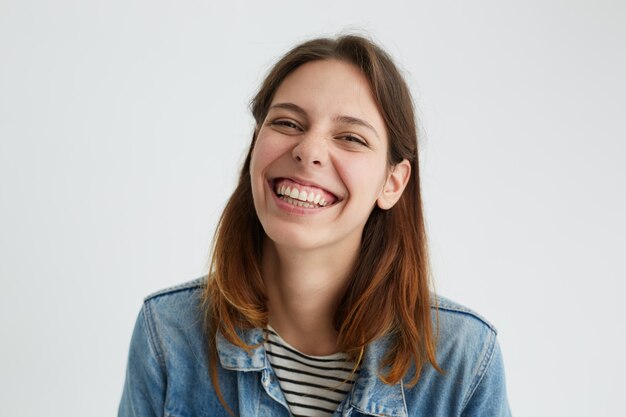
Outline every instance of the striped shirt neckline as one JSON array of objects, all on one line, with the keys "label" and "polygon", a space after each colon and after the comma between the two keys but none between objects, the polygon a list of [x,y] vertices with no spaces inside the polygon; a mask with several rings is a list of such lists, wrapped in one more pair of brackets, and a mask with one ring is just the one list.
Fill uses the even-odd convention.
[{"label": "striped shirt neckline", "polygon": [[329,355],[319,356],[306,355],[300,352],[284,340],[280,336],[272,327],[268,325],[264,345],[267,356],[287,402],[291,413],[295,417],[330,417],[350,391],[360,371],[353,372],[354,363],[347,360],[347,355],[341,352]]}]

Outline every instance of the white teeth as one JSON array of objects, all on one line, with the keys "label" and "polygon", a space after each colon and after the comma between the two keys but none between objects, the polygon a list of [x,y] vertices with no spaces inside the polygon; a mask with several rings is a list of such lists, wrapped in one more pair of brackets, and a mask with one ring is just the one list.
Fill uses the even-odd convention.
[{"label": "white teeth", "polygon": [[307,202],[296,200],[288,196],[282,196],[281,199],[286,202],[292,205],[307,208],[315,208],[316,206]]},{"label": "white teeth", "polygon": [[276,189],[276,193],[281,196],[285,196],[284,200],[292,204],[302,207],[315,207],[316,205],[323,206],[328,205],[328,202],[319,194],[312,192],[301,191],[295,187],[291,188],[290,186],[282,185]]},{"label": "white teeth", "polygon": [[290,197],[285,196],[284,201],[285,201],[292,205],[300,207],[305,207],[305,206],[307,203],[297,200],[294,199]]}]

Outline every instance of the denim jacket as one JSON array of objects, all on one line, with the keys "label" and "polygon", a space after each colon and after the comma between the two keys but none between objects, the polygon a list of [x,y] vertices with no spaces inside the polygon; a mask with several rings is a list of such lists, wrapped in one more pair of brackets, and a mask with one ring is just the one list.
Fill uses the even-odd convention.
[{"label": "denim jacket", "polygon": [[[443,298],[438,298],[438,313],[439,331],[437,346],[437,360],[446,373],[442,375],[429,365],[425,365],[418,383],[410,388],[405,380],[393,385],[384,384],[379,378],[379,365],[390,342],[386,336],[370,344],[365,352],[358,377],[351,391],[335,412],[335,417],[380,416],[477,417],[510,416],[506,393],[503,365],[494,327],[468,309]],[[206,416],[229,417],[218,399],[209,377],[206,339],[202,329],[201,295],[205,277],[158,292],[147,297],[137,319],[131,341],[125,382],[118,417],[141,417],[156,416],[179,417]],[[218,333],[217,342],[219,360],[218,375],[221,390],[225,400],[236,414],[241,416],[270,417],[290,416],[287,404],[263,347],[263,330],[253,329],[240,333],[247,344],[261,344],[249,354],[244,350],[231,344]],[[437,310],[433,307],[433,321]]]}]

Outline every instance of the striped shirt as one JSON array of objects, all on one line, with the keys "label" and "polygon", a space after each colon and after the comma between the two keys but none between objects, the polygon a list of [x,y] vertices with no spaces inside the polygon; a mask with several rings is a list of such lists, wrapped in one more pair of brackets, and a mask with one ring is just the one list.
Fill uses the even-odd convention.
[{"label": "striped shirt", "polygon": [[353,373],[353,363],[346,360],[346,354],[340,353],[324,356],[312,356],[301,353],[282,339],[272,327],[268,325],[265,346],[267,356],[278,380],[291,412],[294,417],[307,416],[324,417],[331,416],[351,389],[354,382],[358,375],[358,370]]}]

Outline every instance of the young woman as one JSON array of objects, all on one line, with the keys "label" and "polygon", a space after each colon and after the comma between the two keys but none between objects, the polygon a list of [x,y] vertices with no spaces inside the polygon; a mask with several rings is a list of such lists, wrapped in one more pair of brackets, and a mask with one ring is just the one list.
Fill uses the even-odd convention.
[{"label": "young woman", "polygon": [[237,187],[224,210],[216,235],[210,276],[147,296],[139,316],[131,342],[127,374],[119,416],[482,416],[509,416],[501,357],[494,328],[478,315],[460,305],[433,295],[430,290],[426,241],[420,191],[416,127],[411,97],[405,82],[388,55],[369,40],[356,36],[343,36],[336,39],[316,39],[293,48],[272,68],[251,105],[256,127]]}]

